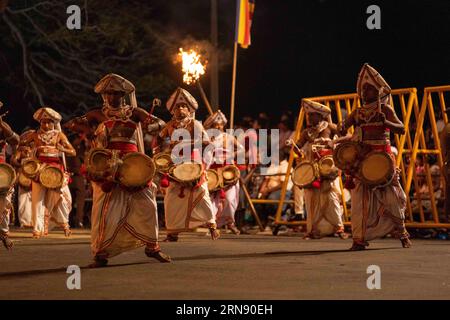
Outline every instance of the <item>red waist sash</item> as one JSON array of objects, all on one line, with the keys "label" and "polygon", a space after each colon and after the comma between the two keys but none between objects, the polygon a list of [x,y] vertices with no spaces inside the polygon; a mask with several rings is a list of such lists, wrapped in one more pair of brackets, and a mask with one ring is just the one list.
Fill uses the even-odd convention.
[{"label": "red waist sash", "polygon": [[123,155],[132,152],[138,152],[138,148],[137,145],[131,143],[121,142],[110,142],[107,148],[110,149],[119,150],[122,156]]}]

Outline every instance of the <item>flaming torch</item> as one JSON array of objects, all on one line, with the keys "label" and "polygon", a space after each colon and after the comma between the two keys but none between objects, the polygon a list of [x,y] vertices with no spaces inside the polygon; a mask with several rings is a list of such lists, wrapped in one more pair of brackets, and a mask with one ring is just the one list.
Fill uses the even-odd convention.
[{"label": "flaming torch", "polygon": [[193,50],[185,51],[180,47],[178,55],[181,59],[182,65],[183,78],[183,82],[189,85],[190,84],[196,83],[207,108],[210,114],[214,113],[213,112],[211,106],[201,85],[200,81],[200,77],[205,73],[205,67],[201,61],[201,56],[197,52]]}]

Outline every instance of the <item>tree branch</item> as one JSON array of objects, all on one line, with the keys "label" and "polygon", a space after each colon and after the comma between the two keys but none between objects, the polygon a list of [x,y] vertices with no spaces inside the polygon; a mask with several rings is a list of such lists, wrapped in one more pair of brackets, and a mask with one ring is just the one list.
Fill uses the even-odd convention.
[{"label": "tree branch", "polygon": [[[21,46],[22,50],[22,57],[24,77],[29,81],[34,91],[38,98],[40,104],[44,106],[44,101],[41,93],[36,83],[29,73],[27,57],[27,47],[21,32],[7,16],[6,13],[2,13],[2,17],[5,22],[9,27],[18,40]],[[8,12],[11,10],[7,7],[6,10]]]}]

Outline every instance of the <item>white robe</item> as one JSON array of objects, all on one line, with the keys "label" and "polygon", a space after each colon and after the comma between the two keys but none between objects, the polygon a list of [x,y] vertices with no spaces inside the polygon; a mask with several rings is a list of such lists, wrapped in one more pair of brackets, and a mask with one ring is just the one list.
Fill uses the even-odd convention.
[{"label": "white robe", "polygon": [[210,197],[206,181],[202,183],[199,187],[194,188],[190,187],[184,187],[179,183],[174,181],[170,181],[170,184],[166,191],[164,199],[165,216],[166,228],[168,232],[175,233],[191,230],[202,225],[215,225],[215,218],[213,206]]},{"label": "white robe", "polygon": [[343,214],[341,205],[340,204],[340,193],[338,179],[332,181],[328,180],[322,181],[320,189],[310,188],[304,189],[304,197],[307,215],[307,232],[315,234],[319,236],[324,236],[332,234],[343,229],[344,227],[342,219]]},{"label": "white robe", "polygon": [[93,203],[91,219],[92,226],[91,231],[91,248],[93,256],[102,256],[105,258],[113,257],[123,252],[146,245],[152,246],[158,243],[158,228],[157,205],[155,197],[156,190],[156,186],[153,182],[151,186],[136,192],[130,192],[117,185],[113,188],[111,192],[105,193],[97,183],[93,182]]},{"label": "white robe", "polygon": [[239,183],[237,183],[225,191],[225,199],[221,199],[220,192],[211,193],[211,199],[213,206],[216,219],[217,227],[220,228],[226,225],[235,223],[235,213],[238,207],[239,203],[239,192],[240,188]]},{"label": "white robe", "polygon": [[33,226],[32,221],[32,194],[31,189],[26,189],[20,186],[19,185],[18,198],[18,214],[21,227],[31,227]]},{"label": "white robe", "polygon": [[59,226],[63,228],[68,228],[69,217],[72,207],[72,200],[70,191],[67,182],[59,189],[48,189],[44,187],[39,183],[32,181],[32,189],[31,193],[32,201],[32,216],[33,234],[45,235],[55,226]]},{"label": "white robe", "polygon": [[[211,195],[211,199],[213,206],[214,214],[216,218],[217,227],[222,227],[226,225],[235,223],[235,213],[239,204],[239,191],[240,189],[239,182],[226,190],[225,191],[225,198],[221,199],[220,192],[215,192]],[[215,140],[212,143],[215,147],[214,151],[208,164],[216,163],[219,164],[225,164],[227,160],[232,161],[227,158],[233,158],[233,150],[229,150],[234,147],[234,137],[224,132],[213,139]],[[239,143],[238,145],[238,149],[243,148]],[[224,148],[225,141],[229,144]]]},{"label": "white robe", "polygon": [[[312,233],[318,236],[324,236],[332,234],[343,229],[344,227],[342,219],[343,215],[343,211],[340,202],[341,193],[338,179],[337,177],[334,181],[326,180],[322,180],[320,189],[310,188],[304,188],[304,199],[307,215],[307,232]],[[311,161],[314,159],[311,149],[311,145],[309,142],[304,145],[303,149],[306,153],[306,158]],[[332,139],[318,138],[323,143]]]},{"label": "white robe", "polygon": [[390,185],[380,188],[372,189],[362,183],[357,179],[355,179],[355,188],[351,190],[352,233],[354,241],[366,241],[385,236],[390,233],[395,232],[399,235],[405,235],[406,231],[404,223],[406,204],[406,196],[399,182],[398,173]]},{"label": "white robe", "polygon": [[14,192],[14,188],[12,188],[5,194],[0,196],[0,234],[8,235],[9,231],[9,227],[11,208],[12,203],[11,202],[12,196]]}]

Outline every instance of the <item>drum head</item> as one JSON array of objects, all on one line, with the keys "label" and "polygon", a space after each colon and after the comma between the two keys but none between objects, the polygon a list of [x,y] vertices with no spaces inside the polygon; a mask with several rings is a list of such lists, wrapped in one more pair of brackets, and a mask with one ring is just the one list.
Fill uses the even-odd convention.
[{"label": "drum head", "polygon": [[39,161],[32,159],[25,161],[22,165],[22,170],[24,173],[26,175],[30,177],[31,177],[37,174],[40,168],[40,166]]},{"label": "drum head", "polygon": [[167,172],[169,169],[173,164],[171,157],[172,156],[168,153],[159,153],[153,157],[157,170],[163,172]]},{"label": "drum head", "polygon": [[89,159],[89,171],[91,171],[95,173],[99,172],[103,172],[107,170],[109,167],[109,162],[108,162],[111,158],[111,154],[108,152],[104,150],[95,150],[91,155]]},{"label": "drum head", "polygon": [[0,189],[3,190],[9,190],[9,189],[14,183],[16,178],[16,174],[14,168],[8,164],[4,163],[0,163]]},{"label": "drum head", "polygon": [[351,169],[357,160],[360,152],[357,144],[353,142],[345,142],[338,145],[335,150],[333,158],[336,165],[339,169],[346,170]]},{"label": "drum head", "polygon": [[155,174],[156,170],[155,164],[152,159],[148,156],[142,153],[138,152],[133,152],[125,155],[122,160],[123,162],[120,166],[118,170],[119,182],[125,186],[130,187],[141,187],[147,185],[153,178]]},{"label": "drum head", "polygon": [[18,183],[19,183],[21,187],[26,188],[30,188],[32,183],[32,180],[26,176],[23,172],[19,172],[18,177]]},{"label": "drum head", "polygon": [[331,156],[324,156],[319,162],[319,166],[320,174],[323,176],[327,176],[334,173],[336,168],[334,165],[333,157]]},{"label": "drum head", "polygon": [[209,191],[215,191],[220,185],[219,175],[218,175],[217,171],[213,170],[214,169],[210,169],[206,171],[207,180],[208,188]]},{"label": "drum head", "polygon": [[222,170],[222,175],[223,181],[225,185],[229,185],[237,183],[237,181],[239,181],[240,176],[240,172],[238,168],[234,165],[226,165]]},{"label": "drum head", "polygon": [[387,153],[379,152],[374,152],[376,153],[371,153],[362,161],[360,171],[360,175],[362,180],[367,184],[372,185],[376,185],[383,184],[389,181],[393,174],[394,168],[392,160]]},{"label": "drum head", "polygon": [[182,182],[187,182],[194,181],[200,178],[202,174],[203,170],[203,168],[201,164],[194,162],[186,162],[175,166],[173,170],[173,176],[177,179]]},{"label": "drum head", "polygon": [[62,187],[64,180],[64,174],[62,170],[57,167],[53,166],[45,166],[41,171],[39,175],[39,180],[42,185],[47,188],[52,189],[58,188]]},{"label": "drum head", "polygon": [[312,183],[316,178],[316,172],[314,166],[311,162],[307,161],[305,161],[297,165],[292,174],[292,180],[294,184],[300,187],[303,187],[308,185]]}]

